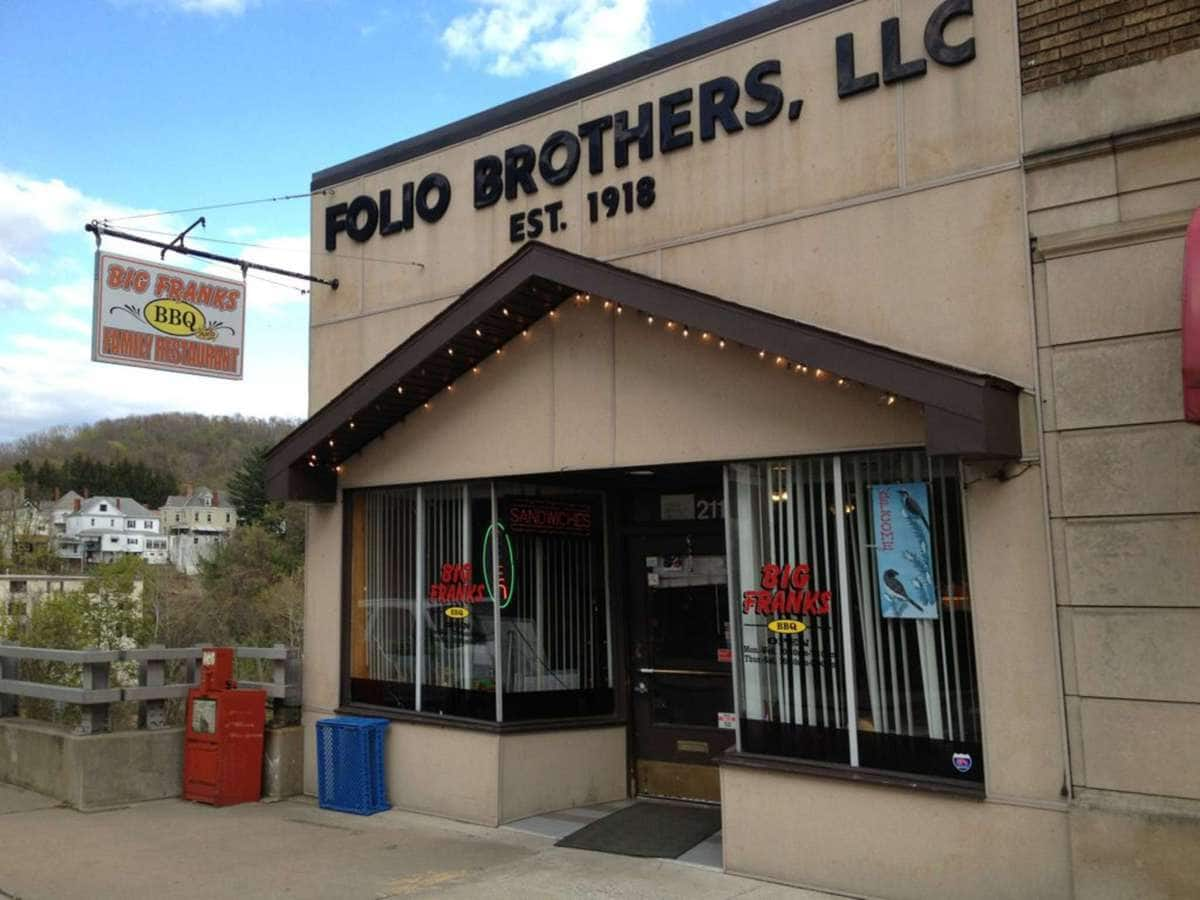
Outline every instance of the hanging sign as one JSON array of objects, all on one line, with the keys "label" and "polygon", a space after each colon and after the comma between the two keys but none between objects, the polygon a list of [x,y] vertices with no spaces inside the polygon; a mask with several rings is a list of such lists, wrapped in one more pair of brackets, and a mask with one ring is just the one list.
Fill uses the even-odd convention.
[{"label": "hanging sign", "polygon": [[931,537],[928,489],[923,482],[871,486],[871,495],[876,567],[878,578],[882,616],[886,618],[913,619],[938,619],[938,606],[931,555]]},{"label": "hanging sign", "polygon": [[235,281],[104,252],[96,251],[92,361],[241,380],[245,310],[245,281]]}]

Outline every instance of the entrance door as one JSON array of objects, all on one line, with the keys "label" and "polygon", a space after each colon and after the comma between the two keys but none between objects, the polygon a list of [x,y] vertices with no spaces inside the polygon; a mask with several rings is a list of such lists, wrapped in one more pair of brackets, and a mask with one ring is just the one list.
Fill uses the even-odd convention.
[{"label": "entrance door", "polygon": [[634,773],[638,794],[719,802],[720,798],[716,756],[734,743],[734,715],[729,611],[723,538],[714,536],[633,538],[630,542],[631,662]]}]

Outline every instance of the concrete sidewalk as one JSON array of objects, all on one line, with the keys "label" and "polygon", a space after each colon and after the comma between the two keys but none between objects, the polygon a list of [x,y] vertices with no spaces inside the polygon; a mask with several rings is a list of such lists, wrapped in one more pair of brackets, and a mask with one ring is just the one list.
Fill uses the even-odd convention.
[{"label": "concrete sidewalk", "polygon": [[40,900],[44,898],[192,898],[207,900],[240,897],[341,898],[437,897],[452,898],[508,896],[526,898],[601,897],[640,898],[686,897],[690,900],[734,897],[827,900],[829,896],[726,875],[716,870],[673,861],[641,859],[553,847],[553,839],[512,829],[491,829],[395,811],[362,818],[319,809],[309,797],[217,809],[176,800],[155,801],[104,812],[81,814],[35,794],[0,783],[0,897]]}]

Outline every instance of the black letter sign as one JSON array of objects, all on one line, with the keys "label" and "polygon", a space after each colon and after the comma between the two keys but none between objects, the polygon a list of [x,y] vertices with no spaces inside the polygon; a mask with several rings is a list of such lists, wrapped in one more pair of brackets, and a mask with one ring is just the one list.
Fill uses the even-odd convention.
[{"label": "black letter sign", "polygon": [[875,72],[856,78],[855,68],[854,35],[849,33],[836,37],[837,82],[839,98],[844,98],[877,88],[879,84],[879,75]]},{"label": "black letter sign", "polygon": [[926,50],[930,57],[940,64],[948,66],[957,66],[973,60],[975,56],[975,39],[971,38],[956,46],[950,46],[945,42],[944,33],[951,19],[964,15],[973,15],[973,0],[946,0],[934,10],[929,19],[925,31],[925,40]]},{"label": "black letter sign", "polygon": [[784,98],[783,91],[778,87],[763,80],[767,75],[779,75],[781,71],[780,60],[766,60],[755,65],[747,73],[744,84],[746,93],[750,98],[760,101],[763,105],[760,109],[748,111],[745,115],[745,123],[749,126],[760,126],[771,122],[782,109]]},{"label": "black letter sign", "polygon": [[492,154],[476,160],[474,166],[474,205],[476,209],[482,209],[495,204],[499,199],[503,190],[502,176],[503,165],[500,159]]}]

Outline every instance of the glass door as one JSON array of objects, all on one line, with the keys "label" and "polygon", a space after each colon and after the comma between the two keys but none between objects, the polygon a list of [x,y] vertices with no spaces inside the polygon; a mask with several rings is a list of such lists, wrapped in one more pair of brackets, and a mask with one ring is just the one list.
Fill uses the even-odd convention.
[{"label": "glass door", "polygon": [[631,667],[634,765],[638,794],[709,801],[720,801],[716,756],[734,743],[736,722],[733,699],[731,638],[724,540],[711,535],[631,538],[630,552],[632,652]]}]

